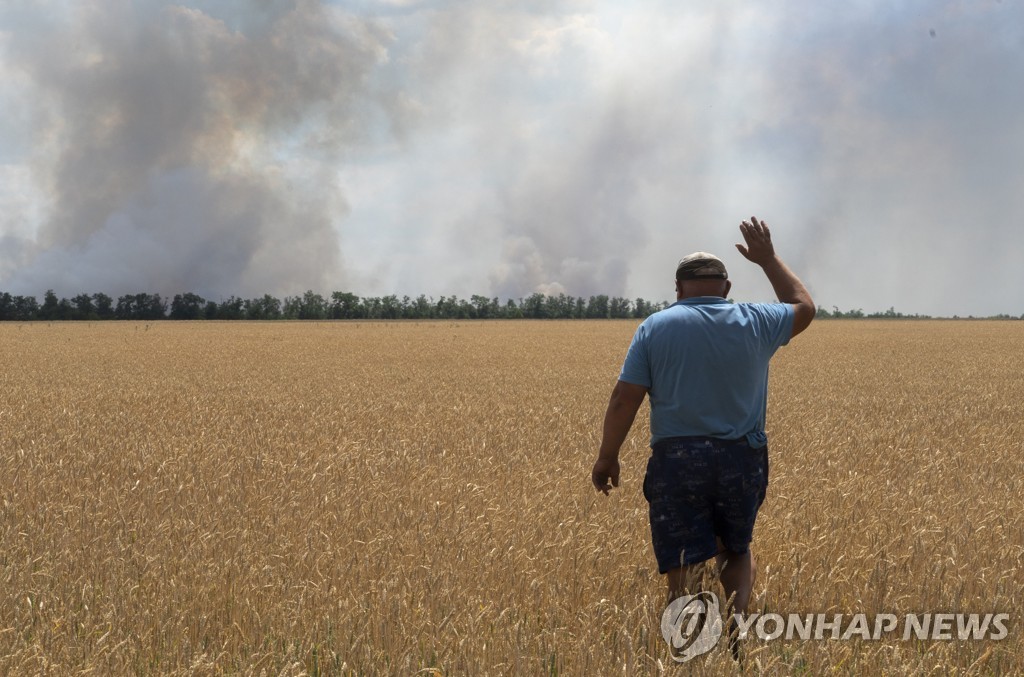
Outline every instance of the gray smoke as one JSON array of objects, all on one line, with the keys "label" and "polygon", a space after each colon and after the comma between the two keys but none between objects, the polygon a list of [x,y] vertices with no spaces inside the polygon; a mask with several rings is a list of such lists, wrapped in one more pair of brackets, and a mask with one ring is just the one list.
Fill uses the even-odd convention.
[{"label": "gray smoke", "polygon": [[521,297],[537,291],[671,299],[674,262],[689,252],[706,249],[726,258],[738,300],[773,298],[762,274],[734,251],[739,220],[755,215],[769,220],[781,252],[823,306],[952,315],[1023,313],[1024,124],[1024,4],[1005,0],[841,3],[579,0],[396,0],[105,2],[87,11],[25,0],[6,12],[0,78],[0,204],[18,219],[0,213],[0,287],[22,292],[100,290],[193,291],[218,296],[348,288],[361,295],[408,294]]},{"label": "gray smoke", "polygon": [[331,167],[374,134],[386,134],[389,121],[385,94],[374,91],[373,73],[385,56],[390,35],[371,21],[350,16],[317,1],[184,4],[118,1],[76,4],[71,13],[52,10],[58,19],[44,19],[45,11],[8,14],[4,21],[20,29],[5,34],[5,69],[20,72],[35,121],[34,178],[50,208],[37,232],[5,236],[3,286],[36,294],[50,286],[60,293],[155,291],[169,293],[189,290],[214,296],[325,289],[343,281],[336,223],[347,207]]}]

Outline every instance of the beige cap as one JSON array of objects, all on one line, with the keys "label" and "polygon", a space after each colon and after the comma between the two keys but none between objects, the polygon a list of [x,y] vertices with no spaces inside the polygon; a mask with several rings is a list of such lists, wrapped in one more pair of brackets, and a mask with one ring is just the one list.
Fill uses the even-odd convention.
[{"label": "beige cap", "polygon": [[677,266],[676,278],[681,280],[700,279],[727,279],[728,275],[725,265],[718,257],[706,252],[695,252],[681,259]]}]

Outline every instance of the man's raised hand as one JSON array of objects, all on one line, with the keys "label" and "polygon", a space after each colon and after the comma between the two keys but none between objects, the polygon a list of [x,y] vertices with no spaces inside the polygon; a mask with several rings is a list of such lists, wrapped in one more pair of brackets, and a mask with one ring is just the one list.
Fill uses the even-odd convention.
[{"label": "man's raised hand", "polygon": [[739,227],[747,246],[736,244],[737,249],[746,258],[752,262],[762,266],[774,259],[775,253],[769,229],[765,221],[760,221],[755,217],[751,217],[750,221],[743,221]]}]

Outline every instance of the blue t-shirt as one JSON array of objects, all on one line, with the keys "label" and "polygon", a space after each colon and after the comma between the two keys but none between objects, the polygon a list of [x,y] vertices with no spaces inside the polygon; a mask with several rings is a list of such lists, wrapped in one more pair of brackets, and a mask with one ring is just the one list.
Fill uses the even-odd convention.
[{"label": "blue t-shirt", "polygon": [[766,445],[765,425],[769,360],[776,350],[791,339],[794,313],[791,304],[733,304],[720,297],[687,298],[647,318],[637,330],[628,351],[619,379],[648,388],[651,407],[651,446],[663,438],[682,436],[707,436],[725,439],[746,438],[755,449]]}]

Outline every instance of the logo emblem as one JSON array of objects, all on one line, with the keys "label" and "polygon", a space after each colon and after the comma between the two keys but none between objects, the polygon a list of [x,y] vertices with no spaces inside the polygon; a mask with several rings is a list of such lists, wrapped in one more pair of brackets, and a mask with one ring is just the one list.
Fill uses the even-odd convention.
[{"label": "logo emblem", "polygon": [[717,596],[709,592],[701,592],[694,595],[689,595],[676,598],[666,607],[661,619],[661,628],[662,636],[669,645],[673,661],[686,662],[711,650],[718,642],[722,634],[722,621]]}]

